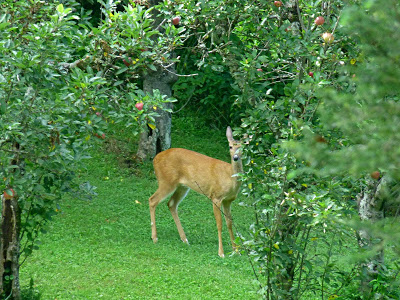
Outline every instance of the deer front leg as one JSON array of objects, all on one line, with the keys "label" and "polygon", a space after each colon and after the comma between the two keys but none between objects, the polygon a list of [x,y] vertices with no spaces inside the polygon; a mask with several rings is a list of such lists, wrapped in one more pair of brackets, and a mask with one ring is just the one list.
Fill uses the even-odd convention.
[{"label": "deer front leg", "polygon": [[177,188],[175,187],[164,184],[162,186],[159,182],[159,186],[157,190],[149,199],[149,206],[151,221],[152,235],[152,239],[155,244],[158,240],[157,235],[156,225],[155,214],[157,205]]},{"label": "deer front leg", "polygon": [[232,224],[233,222],[231,214],[231,201],[224,201],[223,203],[223,207],[225,218],[225,219],[229,233],[233,250],[233,251],[237,251],[237,246],[234,240],[236,240],[235,239],[232,228]]},{"label": "deer front leg", "polygon": [[218,236],[219,244],[218,255],[223,258],[224,256],[223,246],[222,241],[222,220],[221,211],[220,206],[221,208],[221,202],[219,201],[213,201],[213,208],[214,214],[216,221],[217,228],[218,232]]}]

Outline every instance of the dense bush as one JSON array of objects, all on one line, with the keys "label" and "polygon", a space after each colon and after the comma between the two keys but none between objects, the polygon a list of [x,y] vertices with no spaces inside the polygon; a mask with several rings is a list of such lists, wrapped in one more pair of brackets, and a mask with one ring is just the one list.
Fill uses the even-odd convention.
[{"label": "dense bush", "polygon": [[[386,107],[375,101],[377,109],[362,105],[358,98],[353,96],[360,81],[353,75],[358,65],[373,54],[358,46],[369,39],[368,26],[358,26],[359,37],[349,34],[352,22],[360,24],[364,17],[354,18],[342,13],[348,2],[340,1],[323,2],[285,1],[280,5],[271,1],[229,1],[229,5],[223,7],[212,1],[197,4],[192,1],[179,1],[180,5],[172,7],[185,21],[184,25],[193,33],[185,58],[194,60],[207,79],[186,78],[177,85],[178,98],[186,87],[196,86],[196,81],[208,82],[209,91],[201,89],[201,94],[212,95],[214,85],[219,82],[215,75],[204,70],[229,71],[231,77],[229,98],[233,104],[231,112],[241,119],[237,132],[242,134],[247,144],[244,150],[247,158],[242,192],[249,197],[245,204],[254,206],[258,220],[252,229],[254,238],[244,244],[251,250],[263,275],[261,294],[272,299],[277,297],[308,298],[312,293],[319,297],[354,297],[358,292],[352,288],[357,275],[362,275],[358,264],[343,267],[339,254],[345,251],[350,255],[358,251],[354,231],[347,220],[357,215],[356,197],[366,185],[361,173],[355,171],[357,160],[363,171],[371,172],[378,167],[377,147],[356,154],[365,159],[356,160],[351,154],[345,159],[339,154],[353,148],[352,136],[363,137],[365,133],[378,134],[376,124],[383,120],[359,126],[367,112],[384,119]],[[347,101],[334,100],[332,94],[321,93],[329,88],[345,94]],[[381,23],[388,31],[387,37],[393,35],[396,25],[388,25],[397,18],[393,16]],[[219,100],[207,98],[206,111],[215,111]],[[307,141],[294,152],[287,142]],[[392,70],[376,82],[391,82]],[[391,59],[378,60],[385,65],[396,65],[391,54]],[[393,136],[397,127],[391,124],[386,132]],[[381,7],[392,6],[392,13],[396,13],[395,5],[390,1]],[[385,40],[380,34],[375,45]],[[364,75],[363,80],[369,84],[372,80]],[[329,114],[320,112],[321,108],[329,109]],[[328,169],[326,164],[331,158],[333,162]],[[196,73],[192,67],[186,73]],[[340,112],[345,112],[346,124]],[[372,24],[377,28],[378,17]],[[364,11],[371,7],[357,7]],[[390,155],[396,155],[394,148]],[[332,236],[333,231],[341,233]],[[387,16],[380,11],[378,15]],[[395,42],[390,49],[396,48]]]},{"label": "dense bush", "polygon": [[[102,8],[104,18],[96,29],[88,22],[90,18],[74,1],[68,1],[68,7],[56,2],[30,1],[3,1],[0,7],[0,116],[0,178],[0,190],[11,194],[11,190],[15,191],[19,200],[16,219],[20,220],[20,232],[15,233],[21,243],[22,262],[38,245],[37,235],[43,230],[44,225],[59,209],[57,203],[64,192],[72,192],[76,197],[85,190],[93,191],[89,183],[78,187],[74,182],[74,172],[81,160],[87,158],[88,141],[94,136],[103,140],[108,122],[124,122],[135,134],[145,124],[151,125],[157,115],[153,108],[172,101],[159,93],[147,94],[136,87],[140,73],[151,71],[155,66],[172,63],[166,53],[175,44],[179,44],[179,30],[167,23],[162,34],[152,28],[152,16],[149,9],[128,5],[123,12],[117,12],[115,4]],[[9,282],[18,279],[18,274],[4,275],[6,279],[3,283],[2,292],[10,293]],[[144,110],[137,110],[134,105],[139,102],[144,102]],[[1,270],[11,272],[7,266]],[[13,228],[19,232],[19,226]],[[17,290],[12,297],[17,297]]]}]

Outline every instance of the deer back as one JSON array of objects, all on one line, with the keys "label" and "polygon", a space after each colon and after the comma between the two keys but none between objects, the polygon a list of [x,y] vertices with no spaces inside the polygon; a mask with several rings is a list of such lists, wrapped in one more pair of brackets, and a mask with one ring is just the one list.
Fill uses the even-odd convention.
[{"label": "deer back", "polygon": [[189,150],[180,148],[172,148],[158,154],[153,161],[155,171],[159,184],[166,184],[171,186],[184,185],[212,199],[217,198],[235,198],[239,188],[236,178],[232,176],[232,165],[223,161]]}]

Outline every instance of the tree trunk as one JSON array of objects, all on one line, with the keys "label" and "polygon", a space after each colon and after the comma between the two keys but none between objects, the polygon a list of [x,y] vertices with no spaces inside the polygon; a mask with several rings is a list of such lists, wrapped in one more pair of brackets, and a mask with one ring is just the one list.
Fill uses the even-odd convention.
[{"label": "tree trunk", "polygon": [[[368,223],[372,224],[384,218],[384,198],[382,195],[381,190],[385,183],[384,178],[379,179],[381,180],[371,180],[366,188],[357,196],[358,212],[361,220]],[[379,272],[379,267],[384,261],[384,253],[382,248],[378,253],[361,264],[362,274],[360,288],[362,294],[369,299],[372,295],[372,291],[370,286],[370,282],[375,279],[376,279]],[[361,249],[371,249],[377,245],[377,241],[372,237],[367,229],[362,229],[357,231],[358,237],[358,243]]]},{"label": "tree trunk", "polygon": [[19,242],[20,224],[20,211],[17,197],[11,197],[11,199],[6,199],[2,194],[1,198],[2,202],[1,236],[0,250],[1,256],[0,270],[1,276],[0,275],[1,284],[0,282],[1,291],[0,296],[8,299],[12,299],[16,300],[21,299],[20,293],[19,274],[19,250],[20,246]]},{"label": "tree trunk", "polygon": [[[151,159],[158,153],[171,147],[171,114],[165,111],[161,108],[156,108],[159,115],[155,120],[155,130],[147,126],[141,134],[137,153],[137,157],[142,160]],[[157,72],[153,72],[144,76],[143,88],[144,92],[152,94],[154,90],[159,90],[161,94],[170,97],[172,94],[172,84],[177,80],[177,76],[164,70],[158,70]],[[172,108],[172,103],[166,103],[167,107],[163,108]]]},{"label": "tree trunk", "polygon": [[[155,124],[156,128],[154,130],[148,126],[144,127],[140,139],[136,157],[141,160],[152,159],[158,153],[171,147],[171,114],[166,112],[161,108],[156,108],[159,115],[155,120]],[[170,98],[172,94],[172,85],[176,82],[178,78],[175,74],[175,66],[173,65],[168,68],[170,72],[158,66],[157,71],[151,71],[143,76],[143,91],[152,94],[154,90],[159,90],[162,95],[165,95]],[[158,12],[155,8],[152,12],[155,20],[153,26],[156,29],[163,20],[157,16]],[[150,0],[148,5],[155,6],[162,0]],[[172,103],[168,103],[166,108],[172,108]]]},{"label": "tree trunk", "polygon": [[[280,291],[284,297],[285,300],[289,300],[294,299],[294,295],[291,291],[294,283],[295,275],[295,270],[297,263],[292,257],[288,257],[288,259],[283,262],[284,266],[284,272],[276,274],[277,280],[277,286]],[[289,217],[286,213],[282,213],[280,219],[281,224],[279,232],[280,238],[283,244],[293,244],[293,239],[298,234],[296,229],[298,225],[298,221],[297,218]],[[286,212],[286,206],[285,209]]]}]

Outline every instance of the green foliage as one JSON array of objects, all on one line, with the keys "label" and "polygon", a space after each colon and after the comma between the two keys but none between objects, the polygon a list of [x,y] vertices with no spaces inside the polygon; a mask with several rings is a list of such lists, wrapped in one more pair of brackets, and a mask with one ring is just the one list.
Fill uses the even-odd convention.
[{"label": "green foliage", "polygon": [[[312,166],[310,160],[298,158],[282,142],[304,140],[304,128],[312,128],[314,133],[312,147],[324,147],[325,142],[336,148],[343,138],[342,133],[335,131],[325,132],[316,113],[323,99],[316,93],[322,88],[331,86],[338,90],[354,91],[354,84],[340,77],[342,65],[353,65],[359,51],[354,41],[344,30],[340,22],[344,1],[332,1],[327,5],[319,1],[311,3],[307,1],[286,1],[281,8],[274,7],[273,1],[229,1],[229,5],[221,6],[217,1],[198,2],[180,1],[173,9],[182,17],[182,23],[192,35],[187,41],[188,51],[182,53],[182,60],[192,73],[197,73],[191,65],[197,65],[203,78],[186,77],[178,83],[175,90],[179,96],[198,92],[206,95],[207,105],[205,111],[218,107],[221,96],[213,99],[207,95],[220,94],[221,88],[216,92],[214,86],[219,84],[215,70],[230,72],[229,105],[233,104],[233,120],[240,120],[241,128],[236,131],[243,135],[246,146],[244,150],[247,157],[242,191],[248,196],[247,205],[255,209],[257,221],[252,228],[253,238],[245,243],[250,248],[264,277],[260,279],[263,287],[259,292],[266,298],[307,298],[313,293],[320,297],[334,296],[350,284],[354,268],[343,269],[336,254],[346,248],[354,248],[354,243],[345,242],[345,236],[353,235],[351,230],[338,221],[342,218],[354,214],[354,202],[349,201],[358,189],[357,184],[346,174],[332,178],[328,177],[319,178],[304,171]],[[322,35],[326,32],[333,33],[334,41],[324,41]],[[313,22],[318,15],[325,18],[324,25],[317,25]],[[207,82],[205,89],[197,89],[198,82]],[[329,232],[336,230],[343,233],[334,238]],[[328,245],[329,250],[319,245]]]},{"label": "green foliage", "polygon": [[185,70],[192,70],[196,69],[196,75],[192,77],[181,77],[173,87],[175,97],[180,100],[175,110],[179,111],[187,106],[189,109],[206,117],[206,122],[209,126],[211,124],[220,128],[230,124],[239,117],[232,111],[232,106],[234,101],[231,84],[234,82],[226,67],[222,65],[221,57],[216,58],[211,65],[203,65],[198,71],[194,66],[190,66],[191,63],[198,62],[199,56],[193,57],[193,54],[190,58],[186,57],[183,60],[178,66],[178,73],[186,72]]},{"label": "green foliage", "polygon": [[[397,167],[399,154],[399,105],[400,85],[397,65],[399,60],[399,34],[400,22],[398,1],[385,1],[378,0],[365,2],[360,6],[351,7],[345,11],[343,21],[346,33],[359,43],[360,54],[352,59],[351,64],[344,69],[339,81],[354,89],[348,90],[326,89],[318,91],[318,97],[324,100],[318,111],[321,126],[317,132],[324,132],[327,143],[318,143],[315,138],[315,129],[310,126],[307,130],[306,137],[302,143],[293,143],[289,146],[296,150],[299,157],[309,162],[310,172],[324,176],[336,176],[340,174],[349,174],[355,179],[366,177],[367,184],[371,179],[375,181],[384,175],[383,193],[379,197],[384,198],[384,206],[376,209],[384,212],[386,217],[393,216],[398,217],[399,196],[398,189],[399,172]],[[350,224],[357,229],[366,230],[372,241],[366,249],[362,249],[360,260],[372,260],[374,255],[391,247],[398,251],[399,245],[397,233],[396,219],[387,218],[374,224]],[[370,292],[388,298],[399,298],[398,291],[399,282],[396,278],[398,273],[398,259],[388,263],[377,263],[375,279],[369,282]],[[361,278],[367,275],[360,274]]]},{"label": "green foliage", "polygon": [[[104,140],[107,125],[116,122],[123,122],[130,128],[133,134],[137,134],[143,125],[152,124],[157,115],[153,107],[163,107],[164,103],[175,101],[156,92],[151,96],[138,89],[138,78],[140,74],[171,63],[168,54],[173,44],[179,44],[180,31],[169,24],[165,24],[163,35],[153,28],[151,10],[133,4],[126,6],[124,11],[116,12],[116,6],[111,0],[102,11],[105,19],[96,29],[87,21],[91,18],[73,1],[67,1],[66,6],[54,1],[47,2],[37,1],[5,1],[0,8],[0,150],[0,191],[11,188],[18,194],[21,211],[21,220],[22,262],[39,244],[37,238],[40,232],[44,232],[43,226],[60,210],[58,203],[64,193],[69,192],[78,197],[85,192],[93,193],[93,187],[87,183],[79,185],[74,181],[76,168],[83,159],[87,159],[88,141],[94,136]],[[133,106],[138,102],[145,102],[144,110],[139,111]],[[124,56],[129,62],[129,68],[123,61]]]},{"label": "green foliage", "polygon": [[[90,110],[90,102],[101,102],[105,100],[102,90],[97,88],[106,81],[96,75],[92,69],[78,70],[68,73],[63,63],[71,59],[73,55],[72,44],[76,17],[71,10],[60,5],[44,5],[40,2],[25,3],[8,3],[2,6],[2,29],[0,34],[1,62],[0,90],[2,111],[0,121],[1,133],[0,176],[2,180],[0,190],[11,187],[16,191],[22,211],[21,236],[27,238],[22,251],[29,255],[35,247],[35,240],[42,227],[56,212],[55,200],[61,198],[61,193],[70,189],[74,166],[84,157],[85,140],[88,135],[99,129],[99,118]],[[79,91],[75,92],[74,86],[68,83],[75,80],[81,83]]]},{"label": "green foliage", "polygon": [[176,14],[181,17],[181,27],[186,28],[187,38],[183,46],[176,49],[176,52],[181,58],[177,66],[178,73],[190,76],[181,76],[174,86],[174,94],[182,103],[181,107],[187,107],[196,113],[200,112],[208,117],[207,124],[210,125],[223,127],[237,121],[239,117],[237,110],[233,109],[235,91],[232,86],[234,81],[226,60],[226,47],[239,39],[232,32],[244,11],[245,1],[225,1],[224,6],[218,1],[188,1],[166,2],[164,10],[170,13],[171,17]]},{"label": "green foliage", "polygon": [[324,102],[319,112],[325,130],[341,131],[346,140],[344,144],[333,151],[328,147],[321,147],[320,151],[310,151],[306,147],[305,151],[309,153],[307,160],[329,166],[324,169],[328,172],[347,171],[357,176],[379,170],[391,176],[396,182],[400,176],[396,166],[399,159],[399,124],[398,120],[399,110],[399,70],[395,67],[398,63],[399,32],[395,29],[400,26],[397,1],[370,1],[361,9],[357,8],[349,9],[345,15],[346,32],[353,35],[359,40],[362,51],[355,61],[355,66],[346,69],[348,74],[352,74],[352,80],[351,84],[357,86],[357,93],[340,93],[331,89],[320,92]]},{"label": "green foliage", "polygon": [[[114,81],[114,85],[117,86],[124,83],[120,79],[136,79],[144,72],[156,71],[158,67],[165,69],[177,59],[172,58],[170,52],[177,46],[181,44],[181,39],[184,29],[173,26],[170,22],[166,22],[160,25],[158,30],[153,27],[153,16],[152,11],[154,8],[147,9],[134,3],[126,6],[124,11],[117,11],[116,6],[104,7],[102,11],[105,18],[98,28],[85,28],[86,33],[92,32],[93,36],[84,34],[89,41],[88,52],[93,55],[92,59],[94,64],[98,65],[108,73],[109,79]],[[85,44],[84,41],[80,44]]]},{"label": "green foliage", "polygon": [[[263,5],[262,14],[253,13],[237,27],[237,35],[245,46],[240,60],[230,60],[231,71],[235,71],[236,86],[238,93],[238,106],[245,107],[241,127],[248,143],[245,151],[248,157],[247,171],[243,178],[246,185],[244,190],[256,211],[259,220],[253,227],[254,239],[247,242],[254,247],[255,255],[265,276],[265,288],[261,292],[268,298],[290,297],[294,299],[309,298],[311,293],[322,298],[340,294],[340,290],[351,283],[352,268],[343,268],[336,253],[355,246],[346,242],[345,237],[353,233],[337,221],[351,214],[354,203],[348,201],[354,192],[353,181],[345,176],[333,178],[317,178],[301,171],[310,163],[296,157],[283,146],[282,142],[303,139],[303,130],[306,126],[321,134],[313,145],[324,145],[326,141],[322,135],[320,121],[316,112],[322,100],[315,92],[322,87],[333,86],[338,89],[349,89],[347,84],[338,80],[340,65],[351,63],[352,57],[358,53],[353,42],[346,36],[338,22],[342,5],[341,1],[336,1],[328,8],[321,10],[318,6],[299,1],[299,7],[288,4],[278,9],[269,4]],[[321,36],[324,32],[333,32],[335,39],[333,43],[324,42]],[[321,26],[314,25],[314,19],[320,15],[324,16],[326,22]],[[256,33],[248,35],[253,25],[248,24],[260,24]],[[338,231],[343,234],[333,238],[329,232]]]}]

